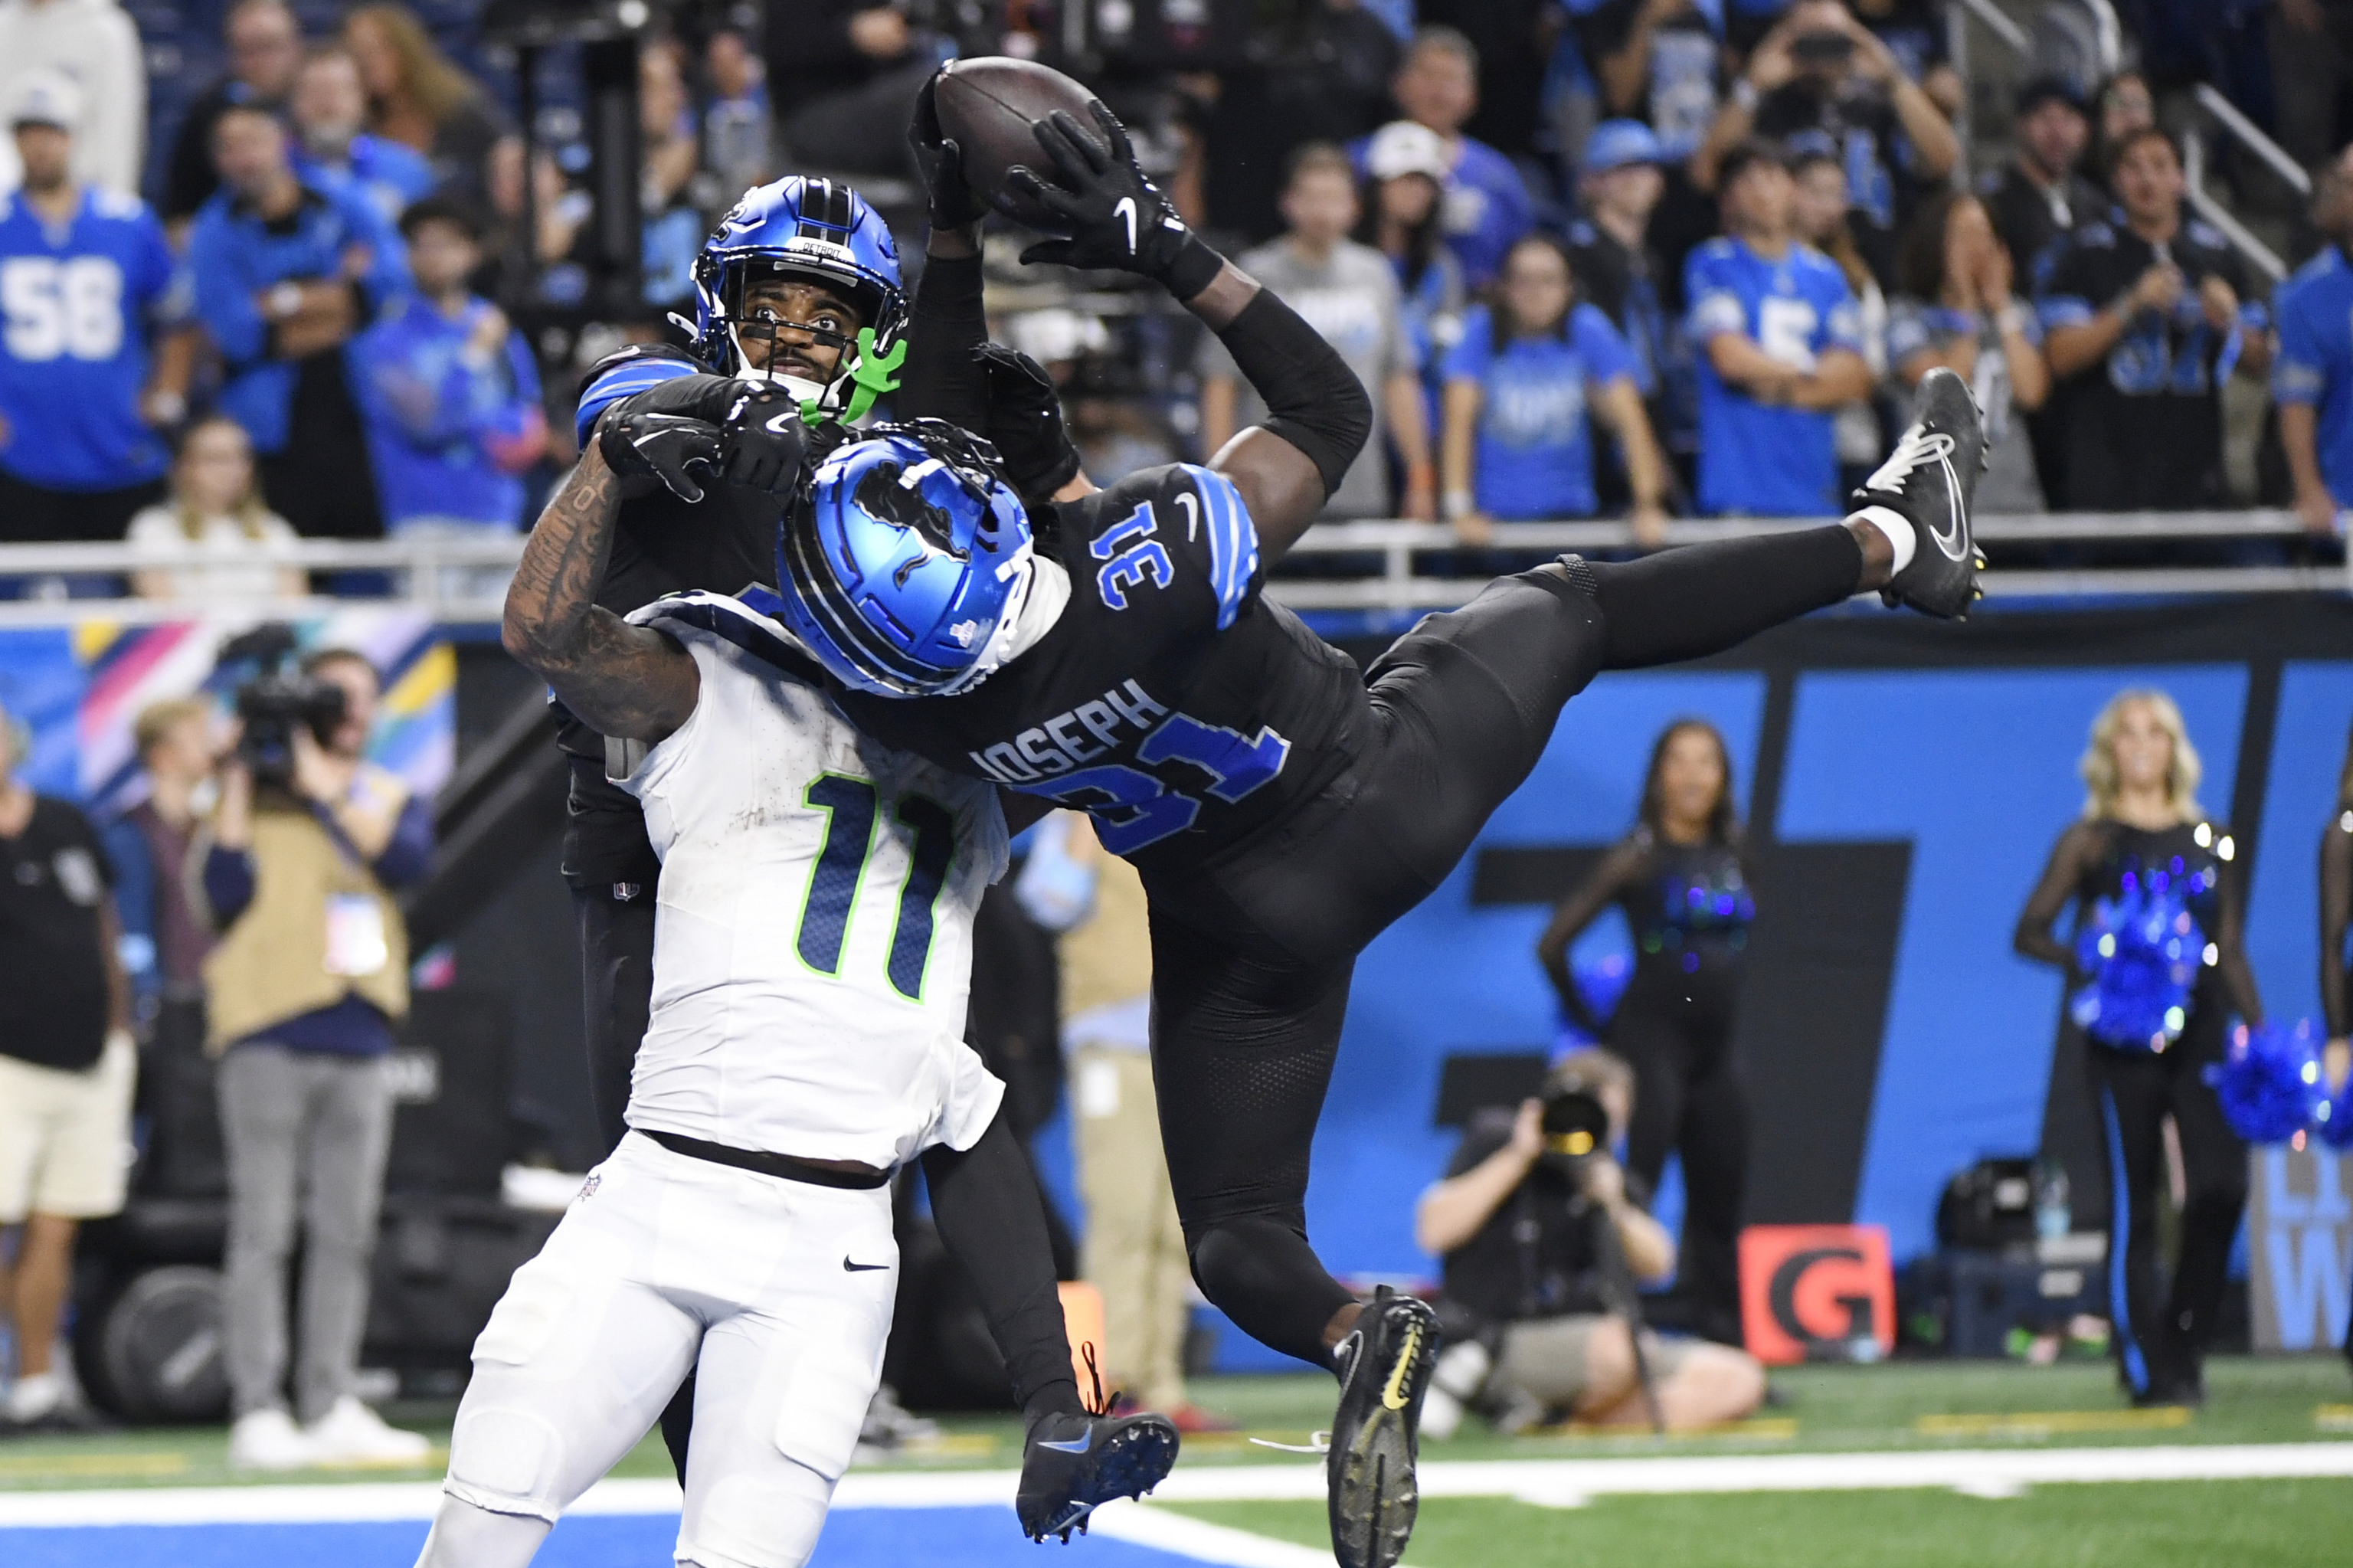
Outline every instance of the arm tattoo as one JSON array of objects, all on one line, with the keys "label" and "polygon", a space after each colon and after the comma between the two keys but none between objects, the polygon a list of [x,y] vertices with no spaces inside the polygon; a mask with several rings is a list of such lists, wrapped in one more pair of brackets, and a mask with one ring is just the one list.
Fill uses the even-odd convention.
[{"label": "arm tattoo", "polygon": [[560,700],[586,724],[608,736],[658,742],[681,726],[694,710],[700,677],[692,658],[664,633],[629,624],[594,601],[607,566],[622,490],[593,441],[550,500],[534,526],[507,598],[501,640],[512,655],[547,681]]}]

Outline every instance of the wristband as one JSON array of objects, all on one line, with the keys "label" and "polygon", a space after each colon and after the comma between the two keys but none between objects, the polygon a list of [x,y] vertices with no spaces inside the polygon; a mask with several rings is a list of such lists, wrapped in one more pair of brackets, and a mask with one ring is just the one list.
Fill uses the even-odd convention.
[{"label": "wristband", "polygon": [[2025,332],[2031,317],[2029,308],[2021,302],[2012,298],[2000,312],[1998,321],[1998,331],[2002,334]]},{"label": "wristband", "polygon": [[303,296],[300,284],[290,281],[280,282],[270,289],[266,295],[267,313],[273,318],[282,318],[297,313],[301,307]]},{"label": "wristband", "polygon": [[1441,503],[1441,512],[1446,520],[1451,522],[1474,511],[1474,501],[1472,493],[1466,490],[1449,490],[1444,495]]},{"label": "wristband", "polygon": [[1160,280],[1178,304],[1187,302],[1206,290],[1225,266],[1225,260],[1219,253],[1188,232],[1174,258],[1160,273]]},{"label": "wristband", "polygon": [[1735,105],[1743,111],[1753,114],[1757,108],[1761,97],[1759,90],[1752,80],[1744,75],[1734,81],[1730,95]]}]

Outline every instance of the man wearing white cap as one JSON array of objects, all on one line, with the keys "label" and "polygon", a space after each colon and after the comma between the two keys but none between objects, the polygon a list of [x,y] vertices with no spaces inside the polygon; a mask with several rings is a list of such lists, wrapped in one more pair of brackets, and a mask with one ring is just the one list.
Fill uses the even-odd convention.
[{"label": "man wearing white cap", "polygon": [[10,148],[24,170],[22,187],[0,198],[0,539],[27,541],[121,539],[132,514],[160,497],[168,454],[161,430],[183,417],[194,339],[184,327],[187,303],[160,224],[140,199],[74,177],[75,124],[83,118],[82,91],[60,72],[42,71],[19,79],[9,102]]},{"label": "man wearing white cap", "polygon": [[[73,179],[125,196],[135,196],[140,186],[147,98],[143,58],[136,28],[115,0],[0,0],[0,103],[15,104],[28,77],[53,70],[80,89],[74,122],[65,127],[74,139]],[[18,184],[15,148],[0,143],[0,189]]]}]

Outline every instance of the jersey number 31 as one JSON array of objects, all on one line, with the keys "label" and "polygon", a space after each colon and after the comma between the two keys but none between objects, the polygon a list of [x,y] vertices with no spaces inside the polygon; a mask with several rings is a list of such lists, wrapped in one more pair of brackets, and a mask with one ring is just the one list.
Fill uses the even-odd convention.
[{"label": "jersey number 31", "polygon": [[[806,788],[805,803],[826,813],[828,826],[812,873],[797,938],[797,953],[810,969],[831,977],[839,973],[848,930],[871,862],[883,812],[881,794],[871,780],[828,772]],[[920,1001],[935,927],[935,906],[955,853],[955,822],[947,808],[921,796],[908,796],[894,802],[893,816],[912,832],[907,871],[902,882],[886,969],[892,988],[906,999]]]}]

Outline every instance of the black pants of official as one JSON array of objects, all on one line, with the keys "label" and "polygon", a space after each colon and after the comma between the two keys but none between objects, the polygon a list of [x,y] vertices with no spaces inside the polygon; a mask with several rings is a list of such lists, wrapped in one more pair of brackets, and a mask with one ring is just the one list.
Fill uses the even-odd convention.
[{"label": "black pants of official", "polygon": [[1325,1328],[1354,1295],[1322,1268],[1306,1239],[1303,1207],[1311,1141],[1332,1072],[1356,954],[1437,886],[1542,755],[1562,707],[1599,673],[1699,657],[1852,594],[1862,568],[1860,547],[1842,526],[1672,550],[1629,564],[1569,561],[1497,579],[1463,609],[1425,618],[1366,674],[1374,740],[1355,766],[1315,798],[1231,853],[1194,873],[1147,877],[1153,939],[1156,1090],[1171,1179],[1198,1284],[1245,1332],[1283,1353],[1326,1366]]},{"label": "black pants of official", "polygon": [[1739,1307],[1736,1244],[1744,1203],[1750,1130],[1747,1092],[1733,1059],[1730,1009],[1696,1005],[1684,992],[1648,989],[1638,982],[1628,991],[1609,1021],[1609,1046],[1633,1068],[1637,1082],[1627,1139],[1628,1167],[1654,1192],[1670,1152],[1680,1155],[1686,1202],[1677,1270],[1678,1292],[1699,1310],[1692,1327],[1715,1338],[1736,1338]]},{"label": "black pants of official", "polygon": [[[2086,1044],[2087,1068],[2107,1170],[2110,1212],[2106,1284],[2120,1376],[2134,1396],[2167,1397],[2193,1389],[2224,1290],[2229,1255],[2247,1197],[2247,1147],[2230,1128],[2202,1070],[2222,1054],[2221,1006],[2200,997],[2179,1040],[2162,1055]],[[2157,1228],[2157,1192],[2167,1177],[2161,1124],[2169,1116],[2177,1128],[2186,1179],[2179,1256],[2168,1289],[2160,1290]]]}]

